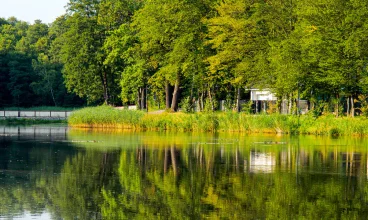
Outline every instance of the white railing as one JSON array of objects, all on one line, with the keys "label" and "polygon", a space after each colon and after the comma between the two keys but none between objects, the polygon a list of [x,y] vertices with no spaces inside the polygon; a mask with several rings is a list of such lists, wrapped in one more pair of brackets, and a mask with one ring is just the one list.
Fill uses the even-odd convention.
[{"label": "white railing", "polygon": [[0,118],[46,118],[67,118],[71,115],[72,111],[39,111],[21,110],[17,111],[11,110],[0,110]]}]

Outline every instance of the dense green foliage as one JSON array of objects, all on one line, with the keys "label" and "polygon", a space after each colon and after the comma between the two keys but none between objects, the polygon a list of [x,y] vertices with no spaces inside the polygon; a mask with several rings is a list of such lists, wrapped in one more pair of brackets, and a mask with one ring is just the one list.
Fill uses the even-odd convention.
[{"label": "dense green foliage", "polygon": [[68,124],[74,127],[97,128],[115,128],[145,130],[161,130],[184,131],[193,131],[197,132],[201,131],[212,132],[222,131],[227,132],[258,133],[308,134],[323,135],[330,135],[334,136],[341,135],[351,135],[364,136],[368,135],[368,122],[364,117],[350,118],[335,118],[332,114],[323,116],[317,118],[311,115],[307,115],[299,116],[274,114],[270,115],[263,114],[257,115],[252,115],[245,113],[228,112],[208,113],[197,113],[191,114],[179,113],[147,114],[141,111],[125,110],[118,110],[108,106],[103,106],[99,107],[90,107],[75,111],[68,119]]},{"label": "dense green foliage", "polygon": [[[254,0],[207,0],[203,1],[187,0],[70,0],[66,8],[68,12],[50,25],[42,24],[39,20],[32,25],[11,18],[0,22],[0,95],[1,103],[23,106],[45,102],[56,105],[65,105],[76,100],[66,99],[65,88],[92,103],[121,104],[136,104],[142,109],[147,108],[147,100],[151,107],[164,107],[176,111],[181,100],[186,100],[187,106],[193,106],[194,100],[198,101],[198,109],[216,110],[218,100],[227,100],[228,105],[239,109],[239,99],[247,99],[248,88],[270,88],[280,100],[289,100],[295,107],[298,90],[301,98],[309,100],[312,109],[334,112],[336,116],[344,111],[348,115],[355,115],[355,109],[362,111],[366,106],[368,77],[367,66],[368,3],[363,0],[321,0],[317,2],[304,0]],[[46,99],[39,100],[40,95]]]},{"label": "dense green foliage", "polygon": [[63,68],[63,64],[57,61],[54,55],[51,51],[51,44],[57,35],[54,33],[55,25],[46,25],[37,20],[31,25],[13,18],[6,19],[0,19],[0,108],[10,106],[25,107],[45,105],[52,106],[75,106],[85,103],[75,95],[67,93],[67,92],[61,72]]}]

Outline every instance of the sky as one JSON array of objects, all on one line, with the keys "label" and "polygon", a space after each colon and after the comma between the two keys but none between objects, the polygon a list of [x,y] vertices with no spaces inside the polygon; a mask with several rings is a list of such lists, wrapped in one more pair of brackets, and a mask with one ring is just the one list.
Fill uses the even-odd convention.
[{"label": "sky", "polygon": [[68,0],[0,0],[0,17],[7,18],[13,16],[20,20],[28,22],[32,24],[38,19],[47,24],[52,23],[55,19],[61,15],[65,14],[65,10],[64,6],[70,1]]}]

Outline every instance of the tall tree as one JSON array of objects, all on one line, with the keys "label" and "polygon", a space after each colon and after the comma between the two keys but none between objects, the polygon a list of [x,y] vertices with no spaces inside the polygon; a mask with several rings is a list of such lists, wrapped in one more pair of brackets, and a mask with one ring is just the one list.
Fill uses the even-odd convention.
[{"label": "tall tree", "polygon": [[99,9],[100,0],[71,0],[68,6],[68,11],[70,15],[66,17],[65,25],[67,27],[65,32],[59,37],[63,39],[57,42],[62,42],[60,55],[61,59],[64,64],[64,68],[63,72],[67,88],[82,97],[86,97],[90,101],[97,101],[102,98],[106,104],[111,103],[110,98],[114,96],[116,81],[116,75],[104,63],[105,54],[103,51],[103,45],[106,38],[106,28],[98,23]]},{"label": "tall tree", "polygon": [[[214,54],[206,59],[209,65],[206,79],[209,85],[209,89],[213,88],[214,84],[218,81],[222,84],[229,84],[239,90],[240,88],[256,86],[263,86],[264,82],[264,73],[268,66],[266,58],[268,48],[267,37],[268,32],[264,16],[263,15],[266,11],[266,3],[262,1],[226,0],[219,3],[216,7],[216,16],[207,20],[208,30],[208,38],[207,43],[215,50]],[[237,108],[239,111],[239,91],[237,91]]]},{"label": "tall tree", "polygon": [[143,92],[147,79],[144,80],[146,71],[143,68],[141,58],[142,54],[138,51],[137,40],[135,33],[130,26],[134,12],[142,6],[142,0],[127,0],[123,1],[115,0],[113,1],[106,1],[102,3],[101,8],[103,12],[99,18],[99,21],[109,27],[109,35],[104,44],[104,49],[106,54],[106,58],[104,64],[110,67],[114,72],[118,73],[121,77],[120,83],[121,89],[120,97],[123,103],[133,102],[137,100],[137,104],[142,108],[146,107],[140,102],[146,99],[141,96],[145,94]]},{"label": "tall tree", "polygon": [[[138,10],[134,17],[133,26],[137,33],[141,46],[142,52],[148,55],[150,65],[156,70],[152,79],[154,84],[158,83],[164,89],[168,101],[170,96],[169,84],[174,86],[171,103],[170,107],[172,111],[176,111],[178,107],[179,91],[184,78],[196,72],[196,67],[197,63],[201,59],[197,59],[201,41],[200,42],[202,32],[201,19],[205,13],[203,3],[204,2],[188,0],[184,1],[153,0],[147,2],[142,9]],[[169,103],[167,102],[167,109]]]}]

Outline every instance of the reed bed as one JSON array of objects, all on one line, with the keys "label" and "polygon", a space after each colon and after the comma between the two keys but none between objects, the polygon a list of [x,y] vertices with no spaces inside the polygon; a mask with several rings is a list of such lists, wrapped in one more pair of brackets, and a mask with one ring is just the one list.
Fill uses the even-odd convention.
[{"label": "reed bed", "polygon": [[176,113],[148,114],[142,111],[118,110],[108,106],[84,108],[73,113],[68,120],[69,125],[76,127],[99,128],[112,128],[142,130],[162,130],[185,131],[216,132],[220,131],[227,132],[262,133],[301,134],[328,135],[336,136],[337,135],[349,135],[364,136],[368,135],[368,120],[362,117],[352,118],[336,118],[332,115],[323,116],[316,118],[309,115],[298,116],[274,114],[270,115],[251,115],[244,113],[227,112],[207,113],[195,113],[191,114],[185,113]]},{"label": "reed bed", "polygon": [[79,127],[88,127],[109,128],[138,128],[140,120],[146,114],[141,111],[137,111],[121,110],[115,109],[109,106],[100,106],[98,107],[89,107],[81,109],[74,112],[69,116],[68,120],[68,124],[72,126]]}]

